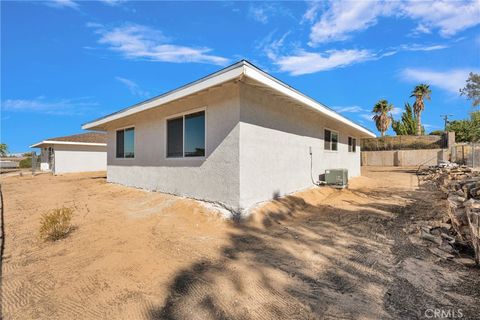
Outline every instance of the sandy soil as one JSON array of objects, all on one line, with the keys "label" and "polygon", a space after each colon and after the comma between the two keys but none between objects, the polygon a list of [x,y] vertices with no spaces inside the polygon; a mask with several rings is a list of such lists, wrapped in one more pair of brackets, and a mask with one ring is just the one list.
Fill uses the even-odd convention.
[{"label": "sandy soil", "polygon": [[[460,309],[466,320],[480,315],[480,270],[449,262],[440,261],[421,244],[414,244],[402,230],[413,217],[424,217],[444,211],[445,205],[437,192],[416,189],[417,181],[412,171],[389,168],[371,168],[364,171],[364,176],[353,180],[349,190],[313,189],[267,203],[258,208],[249,220],[239,223],[227,221],[199,202],[169,195],[152,193],[107,183],[103,174],[47,175],[2,178],[6,237],[2,276],[2,311],[5,319],[406,319],[424,318],[427,308]],[[39,220],[42,213],[61,205],[75,208],[74,231],[65,239],[52,243],[38,241]]]}]

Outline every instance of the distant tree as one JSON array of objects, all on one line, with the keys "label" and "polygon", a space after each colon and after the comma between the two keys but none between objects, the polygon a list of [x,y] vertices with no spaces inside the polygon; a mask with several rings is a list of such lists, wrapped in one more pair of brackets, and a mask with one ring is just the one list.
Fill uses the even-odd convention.
[{"label": "distant tree", "polygon": [[[392,119],[392,128],[397,135],[416,135],[417,130],[417,120],[413,113],[411,105],[409,103],[405,103],[405,111],[402,113],[401,120],[396,120]],[[422,126],[422,135],[424,131],[424,129]]]},{"label": "distant tree", "polygon": [[472,72],[469,72],[469,77],[466,81],[467,84],[464,88],[460,89],[460,94],[467,97],[467,99],[472,100],[472,106],[475,107],[480,106],[480,75]]},{"label": "distant tree", "polygon": [[0,156],[2,157],[6,157],[8,153],[8,146],[6,144],[2,143],[0,145]]},{"label": "distant tree", "polygon": [[476,142],[480,141],[480,112],[478,111],[474,112],[473,111],[470,115],[470,120],[471,126],[470,137],[472,142]]},{"label": "distant tree", "polygon": [[433,131],[432,131],[428,134],[431,135],[436,135],[440,136],[443,135],[444,131],[442,130],[435,130]]},{"label": "distant tree", "polygon": [[372,118],[375,122],[377,128],[380,132],[382,137],[384,136],[386,131],[387,131],[389,126],[390,126],[392,117],[390,113],[393,109],[393,105],[389,104],[387,100],[379,100],[374,106],[371,112],[375,114]]},{"label": "distant tree", "polygon": [[430,97],[431,91],[428,84],[420,84],[416,86],[412,92],[411,97],[415,97],[415,101],[413,107],[414,113],[417,120],[417,129],[416,134],[418,135],[422,135],[421,114],[425,108],[424,100],[430,100]]},{"label": "distant tree", "polygon": [[447,131],[451,131],[455,132],[455,140],[458,142],[476,142],[480,140],[480,111],[475,111],[470,114],[470,119],[460,120],[455,120],[448,123],[447,127]]}]

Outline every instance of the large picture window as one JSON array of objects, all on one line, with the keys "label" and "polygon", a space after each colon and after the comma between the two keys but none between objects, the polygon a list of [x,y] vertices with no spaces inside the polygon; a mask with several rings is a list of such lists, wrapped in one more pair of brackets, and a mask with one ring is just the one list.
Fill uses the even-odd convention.
[{"label": "large picture window", "polygon": [[200,111],[183,115],[177,118],[169,119],[167,121],[167,157],[170,158],[193,157],[205,157],[205,111]]},{"label": "large picture window", "polygon": [[324,149],[326,150],[337,151],[338,149],[338,132],[333,131],[326,129],[324,131]]},{"label": "large picture window", "polygon": [[116,131],[116,158],[134,158],[134,148],[135,132],[134,128],[127,128],[121,129]]}]

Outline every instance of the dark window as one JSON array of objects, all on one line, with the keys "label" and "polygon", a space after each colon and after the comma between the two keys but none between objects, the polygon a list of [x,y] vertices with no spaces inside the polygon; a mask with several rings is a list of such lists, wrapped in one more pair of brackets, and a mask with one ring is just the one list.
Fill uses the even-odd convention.
[{"label": "dark window", "polygon": [[183,157],[183,117],[179,118],[167,120],[167,157]]},{"label": "dark window", "polygon": [[338,149],[338,133],[327,129],[325,129],[324,132],[324,149],[327,150],[337,151]]},{"label": "dark window", "polygon": [[167,157],[201,157],[205,156],[205,111],[201,111],[199,112],[191,113],[175,119],[167,120]]},{"label": "dark window", "polygon": [[124,130],[120,130],[116,132],[116,157],[119,158],[124,158]]},{"label": "dark window", "polygon": [[351,152],[356,152],[356,139],[351,137],[348,137],[348,151]]},{"label": "dark window", "polygon": [[195,113],[191,114],[185,116],[185,157],[192,157],[205,156],[205,111]]},{"label": "dark window", "polygon": [[331,141],[332,139],[331,146],[331,150],[336,151],[338,150],[338,133],[334,132],[332,132],[331,135]]},{"label": "dark window", "polygon": [[125,129],[124,138],[124,152],[125,158],[134,158],[134,142],[135,138],[134,133],[134,128],[127,128],[129,129]]},{"label": "dark window", "polygon": [[134,139],[135,141],[134,132],[134,128],[129,128],[125,129],[117,130],[116,135],[116,158],[134,158]]},{"label": "dark window", "polygon": [[324,149],[327,150],[331,150],[331,131],[329,130],[324,130]]}]

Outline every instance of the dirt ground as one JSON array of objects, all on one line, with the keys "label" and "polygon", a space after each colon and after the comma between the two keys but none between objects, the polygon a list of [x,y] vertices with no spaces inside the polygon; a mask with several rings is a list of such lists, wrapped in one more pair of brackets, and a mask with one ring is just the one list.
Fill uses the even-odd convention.
[{"label": "dirt ground", "polygon": [[[434,310],[440,310],[464,319],[476,319],[480,314],[480,270],[450,261],[440,261],[421,243],[414,242],[403,230],[412,219],[429,217],[443,212],[446,203],[437,192],[417,189],[417,178],[411,170],[392,168],[368,168],[360,178],[353,179],[349,189],[316,188],[266,203],[254,211],[250,220],[236,223],[224,219],[200,202],[164,194],[148,192],[107,183],[103,174],[44,175],[2,178],[6,238],[2,272],[2,311],[5,319],[428,319]],[[41,242],[38,237],[40,215],[50,209],[63,206],[75,207],[74,231],[65,239],[52,243]]]}]

